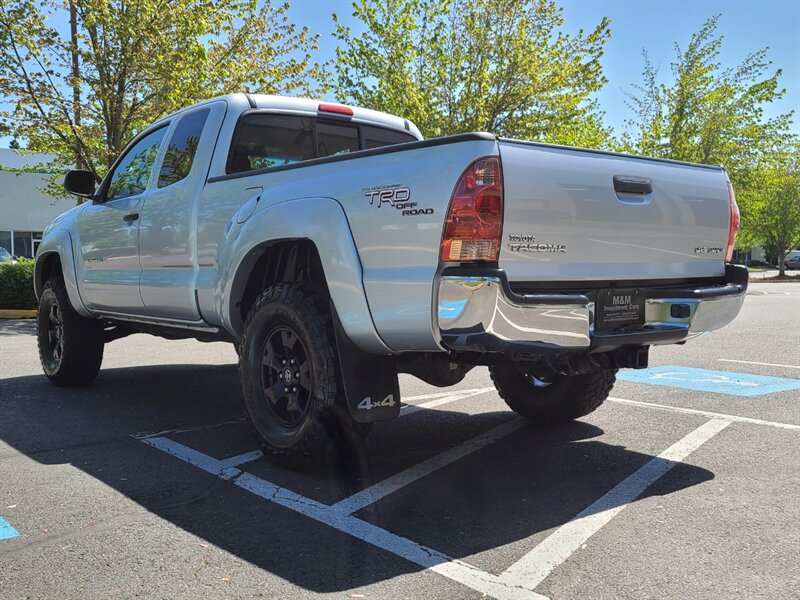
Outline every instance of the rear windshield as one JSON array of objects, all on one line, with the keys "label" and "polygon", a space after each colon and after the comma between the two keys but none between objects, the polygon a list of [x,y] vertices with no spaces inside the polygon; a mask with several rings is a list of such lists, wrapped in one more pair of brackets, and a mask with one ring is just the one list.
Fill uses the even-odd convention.
[{"label": "rear windshield", "polygon": [[418,141],[412,134],[379,127],[321,120],[311,117],[262,113],[249,113],[241,118],[234,133],[227,166],[227,173],[233,173],[292,164],[310,159],[343,154],[364,149],[372,149],[400,143]]}]

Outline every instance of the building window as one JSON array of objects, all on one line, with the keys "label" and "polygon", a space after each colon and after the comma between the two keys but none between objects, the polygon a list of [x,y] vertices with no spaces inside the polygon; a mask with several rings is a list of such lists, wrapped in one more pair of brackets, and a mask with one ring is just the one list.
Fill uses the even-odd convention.
[{"label": "building window", "polygon": [[8,231],[0,231],[0,248],[6,249],[9,253],[13,255],[12,248],[12,232]]},{"label": "building window", "polygon": [[13,257],[20,257],[33,258],[42,236],[42,232],[18,231],[0,231],[0,248],[5,248]]}]

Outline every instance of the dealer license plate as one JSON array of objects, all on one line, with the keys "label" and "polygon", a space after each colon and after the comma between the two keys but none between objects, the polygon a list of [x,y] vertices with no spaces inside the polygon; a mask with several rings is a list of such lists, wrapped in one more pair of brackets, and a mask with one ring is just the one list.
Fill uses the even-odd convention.
[{"label": "dealer license plate", "polygon": [[644,291],[633,289],[607,289],[598,291],[595,307],[595,330],[607,330],[636,325],[644,325],[645,301]]}]

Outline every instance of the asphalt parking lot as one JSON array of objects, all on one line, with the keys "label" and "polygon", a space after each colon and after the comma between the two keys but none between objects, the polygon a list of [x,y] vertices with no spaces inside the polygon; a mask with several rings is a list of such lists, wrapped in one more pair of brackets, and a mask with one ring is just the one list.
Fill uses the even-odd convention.
[{"label": "asphalt parking lot", "polygon": [[460,385],[441,391],[406,375],[400,378],[405,407],[398,421],[377,425],[367,445],[345,464],[303,473],[285,471],[260,457],[241,410],[233,347],[136,335],[107,345],[103,370],[92,387],[56,390],[40,374],[32,321],[0,321],[0,598],[284,598],[327,596],[335,598],[798,598],[800,589],[800,284],[752,284],[741,316],[726,329],[681,346],[654,348],[649,371],[623,372],[608,402],[586,419],[548,430],[534,428],[508,410],[491,387],[486,369],[475,369]]}]

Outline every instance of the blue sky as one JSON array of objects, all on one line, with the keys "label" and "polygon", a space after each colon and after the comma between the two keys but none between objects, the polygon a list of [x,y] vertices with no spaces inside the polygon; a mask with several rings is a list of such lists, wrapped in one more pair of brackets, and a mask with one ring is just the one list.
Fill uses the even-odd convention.
[{"label": "blue sky", "polygon": [[[606,122],[619,131],[629,114],[624,91],[639,80],[643,64],[642,49],[646,48],[653,64],[661,66],[660,72],[668,76],[676,42],[685,48],[692,34],[699,29],[707,18],[715,14],[722,14],[717,32],[724,36],[721,60],[723,67],[738,65],[748,53],[767,47],[774,67],[783,69],[781,84],[787,91],[784,98],[765,112],[769,116],[795,110],[793,131],[800,133],[800,0],[559,0],[564,10],[566,31],[591,30],[606,16],[611,19],[612,38],[608,42],[602,63],[608,83],[597,96],[606,115]],[[333,28],[331,13],[336,12],[342,22],[358,30],[358,22],[352,19],[351,0],[293,0],[290,15],[299,26],[306,25],[313,31],[321,34],[320,47],[322,60],[333,56],[336,44],[330,35]]]},{"label": "blue sky", "polygon": [[[748,53],[767,47],[774,67],[784,70],[780,82],[787,92],[782,100],[766,108],[765,115],[770,116],[795,110],[793,132],[800,134],[800,0],[557,0],[564,11],[566,32],[593,29],[605,15],[611,19],[612,38],[608,41],[602,62],[608,83],[597,95],[607,123],[619,132],[630,115],[625,103],[625,91],[639,81],[643,64],[642,49],[646,48],[654,65],[660,65],[660,73],[669,76],[675,41],[685,48],[692,34],[713,14],[722,14],[717,32],[725,37],[720,59],[723,67],[737,66]],[[291,0],[290,16],[298,26],[308,26],[311,31],[320,34],[320,52],[316,59],[322,62],[334,56],[336,43],[331,34],[333,30],[332,13],[336,12],[342,22],[358,32],[359,24],[352,16],[352,0]],[[0,146],[5,147],[11,139],[0,137]]]}]

